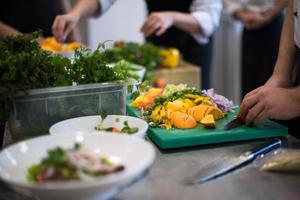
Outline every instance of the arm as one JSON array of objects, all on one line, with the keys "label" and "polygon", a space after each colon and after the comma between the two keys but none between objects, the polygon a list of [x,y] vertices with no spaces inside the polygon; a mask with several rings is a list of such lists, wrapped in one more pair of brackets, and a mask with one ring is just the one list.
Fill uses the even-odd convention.
[{"label": "arm", "polygon": [[289,2],[289,0],[276,0],[275,4],[274,5],[270,10],[263,14],[270,16],[268,17],[271,19],[272,19],[278,15],[286,6],[287,8],[287,6]]},{"label": "arm", "polygon": [[172,26],[174,26],[184,31],[191,33],[195,38],[200,40],[204,37],[209,37],[213,32],[218,25],[221,11],[222,7],[222,4],[220,0],[207,1],[207,3],[202,3],[205,1],[199,0],[194,0],[191,7],[191,13],[171,12],[159,12],[151,13],[144,23],[141,29],[145,36],[149,36],[153,34],[159,36],[163,34],[166,30]]},{"label": "arm", "polygon": [[86,17],[95,13],[100,9],[100,7],[97,0],[79,0],[69,13],[62,15],[57,15],[55,19],[53,24],[52,27],[53,34],[58,41],[63,42],[64,42],[67,37],[74,29],[78,23],[81,18]]},{"label": "arm", "polygon": [[[71,32],[69,36],[67,37],[67,41],[71,41],[71,42],[75,41],[80,42],[82,41],[81,37],[80,32],[77,26],[71,31]],[[72,7],[70,1],[71,0],[60,0],[61,2],[63,13],[67,13],[71,11]]]},{"label": "arm", "polygon": [[273,74],[269,80],[267,81],[266,85],[272,86],[285,87],[289,87],[292,83],[292,79],[293,65],[295,53],[294,34],[293,5],[293,1],[290,1],[290,2],[287,9],[287,15],[286,15],[281,36],[280,45],[278,56],[275,67],[273,73]]},{"label": "arm", "polygon": [[3,40],[6,36],[11,35],[20,35],[21,33],[15,29],[10,26],[6,25],[8,24],[2,23],[0,20],[0,40]]},{"label": "arm", "polygon": [[265,12],[258,12],[248,11],[241,7],[240,8],[236,7],[234,8],[236,9],[232,9],[232,15],[237,19],[241,20],[244,24],[245,28],[250,30],[255,29],[257,29],[269,23],[286,7],[288,3],[288,0],[276,0],[272,8]]},{"label": "arm", "polygon": [[54,36],[55,36],[58,41],[64,41],[66,38],[75,27],[78,23],[80,19],[95,15],[101,14],[109,8],[116,0],[79,0],[69,13],[62,15],[57,16],[55,20],[54,21],[52,28]]},{"label": "arm", "polygon": [[194,0],[191,7],[191,14],[196,20],[200,28],[200,30],[197,34],[193,34],[193,37],[198,41],[200,41],[211,36],[216,29],[219,25],[222,9],[222,1],[220,0],[211,0],[207,1],[199,0]]},{"label": "arm", "polygon": [[151,13],[144,23],[141,29],[141,30],[144,34],[146,37],[151,35],[154,34],[158,36],[162,35],[166,30],[172,26],[176,26],[176,27],[185,31],[194,33],[200,31],[200,28],[196,20],[192,15],[178,12],[174,12],[170,11],[171,12],[157,12]]},{"label": "arm", "polygon": [[278,57],[272,77],[267,82],[265,85],[254,90],[247,94],[243,100],[240,107],[240,114],[243,119],[245,119],[246,124],[258,123],[268,118],[274,119],[285,120],[294,118],[300,116],[300,87],[292,88],[285,88],[291,85],[291,79],[293,71],[293,64],[295,51],[294,46],[294,42],[293,5],[293,1],[290,2],[284,24],[280,44],[280,48]]}]

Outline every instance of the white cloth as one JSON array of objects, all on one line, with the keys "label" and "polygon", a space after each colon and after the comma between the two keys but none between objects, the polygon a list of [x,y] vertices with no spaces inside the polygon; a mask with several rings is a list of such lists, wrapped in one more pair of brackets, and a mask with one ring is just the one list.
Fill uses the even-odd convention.
[{"label": "white cloth", "polygon": [[220,0],[194,0],[190,8],[190,11],[193,17],[195,17],[202,31],[199,33],[192,33],[192,35],[197,42],[201,44],[205,44],[209,42],[209,37],[212,35],[219,25],[222,8],[222,1]]},{"label": "white cloth", "polygon": [[[190,10],[190,11],[192,15],[197,21],[202,31],[201,33],[191,33],[191,34],[199,44],[204,44],[208,43],[210,37],[219,25],[220,18],[222,9],[222,0],[194,0],[191,5]],[[116,2],[116,0],[98,0],[101,6],[101,14],[105,13],[109,8],[112,4]]]},{"label": "white cloth", "polygon": [[104,13],[109,9],[111,5],[115,3],[117,0],[98,0],[100,4],[101,9],[99,14],[103,14]]},{"label": "white cloth", "polygon": [[224,0],[225,10],[227,13],[232,14],[236,11],[239,10],[246,10],[260,12],[264,12],[270,9],[274,5],[275,1],[276,0]]},{"label": "white cloth", "polygon": [[300,48],[300,0],[294,0],[294,28],[295,26],[294,33],[294,40],[297,47]]}]

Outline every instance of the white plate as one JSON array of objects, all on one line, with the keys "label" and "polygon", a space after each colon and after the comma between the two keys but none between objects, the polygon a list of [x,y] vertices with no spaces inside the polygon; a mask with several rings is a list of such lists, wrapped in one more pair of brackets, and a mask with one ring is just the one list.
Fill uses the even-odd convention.
[{"label": "white plate", "polygon": [[[149,167],[154,162],[155,153],[152,145],[145,141],[126,135],[100,134],[82,134],[66,135],[44,136],[28,140],[12,145],[0,152],[0,178],[14,189],[18,191],[36,196],[42,199],[70,199],[74,200],[83,199],[98,199],[107,198],[108,192],[111,196],[118,187],[122,186],[139,175]],[[28,167],[38,162],[47,155],[48,150],[56,147],[69,148],[73,147],[75,142],[80,143],[100,156],[107,156],[112,159],[118,160],[125,166],[125,170],[88,181],[55,182],[39,184],[34,184],[27,181],[26,177]]]},{"label": "white plate", "polygon": [[[51,135],[63,134],[88,133],[98,133],[99,135],[99,131],[96,131],[95,128],[96,125],[100,124],[101,120],[101,118],[98,114],[93,116],[87,116],[75,118],[70,119],[59,122],[50,127],[49,131]],[[114,127],[120,129],[124,127],[124,121],[127,121],[130,128],[136,127],[138,128],[138,132],[130,135],[142,138],[144,138],[145,135],[148,128],[148,124],[143,120],[139,118],[135,117],[128,116],[122,115],[108,115],[105,119],[102,125],[103,128]]]}]

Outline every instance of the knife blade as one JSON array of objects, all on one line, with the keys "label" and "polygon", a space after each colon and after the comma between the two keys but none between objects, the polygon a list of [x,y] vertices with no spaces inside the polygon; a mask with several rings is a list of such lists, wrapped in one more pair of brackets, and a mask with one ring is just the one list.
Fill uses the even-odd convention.
[{"label": "knife blade", "polygon": [[265,143],[262,144],[255,148],[240,155],[239,157],[231,159],[224,164],[223,165],[215,166],[211,166],[206,169],[209,169],[205,171],[199,174],[198,174],[196,178],[193,178],[185,182],[186,184],[191,185],[204,183],[208,181],[212,180],[235,170],[251,162],[252,161],[259,155],[267,153],[281,146],[282,141],[276,138],[272,138],[274,139],[269,140]]},{"label": "knife blade", "polygon": [[230,121],[226,124],[223,126],[223,130],[229,130],[237,127],[244,124],[244,120],[241,118],[239,114],[236,115],[238,116],[234,119]]}]

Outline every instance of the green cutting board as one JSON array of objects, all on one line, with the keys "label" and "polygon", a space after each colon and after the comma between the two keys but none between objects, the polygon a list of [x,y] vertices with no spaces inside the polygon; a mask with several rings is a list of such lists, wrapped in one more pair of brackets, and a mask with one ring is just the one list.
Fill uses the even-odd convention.
[{"label": "green cutting board", "polygon": [[[234,112],[229,114],[224,118],[220,120],[216,121],[216,128],[205,128],[198,124],[196,128],[190,129],[175,129],[175,128],[168,130],[160,128],[149,128],[147,133],[149,138],[159,147],[163,149],[167,149],[183,147],[219,143],[239,141],[273,137],[282,137],[287,135],[288,131],[287,127],[281,125],[273,121],[269,120],[265,121],[257,127],[251,127],[244,125],[238,127],[227,131],[222,130],[223,126],[228,122],[235,118],[237,110]],[[140,117],[139,111],[132,107],[127,104],[127,114],[136,117]]]}]

